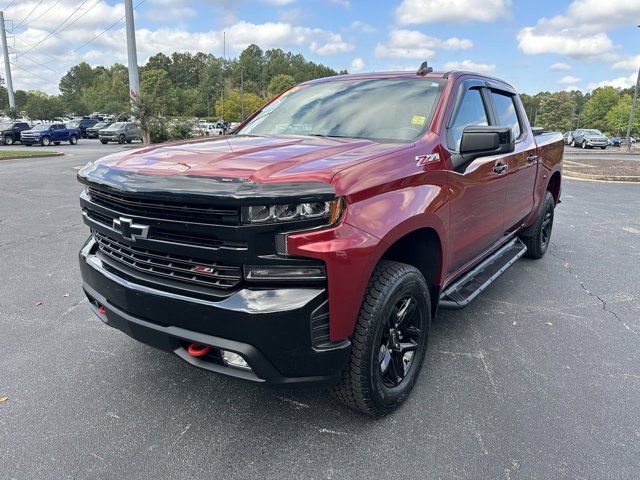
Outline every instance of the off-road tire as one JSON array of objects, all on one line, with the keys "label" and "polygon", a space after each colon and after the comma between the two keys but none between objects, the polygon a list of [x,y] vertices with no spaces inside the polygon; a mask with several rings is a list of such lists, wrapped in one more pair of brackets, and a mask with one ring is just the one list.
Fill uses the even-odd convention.
[{"label": "off-road tire", "polygon": [[[538,259],[543,257],[549,245],[553,224],[555,203],[552,193],[547,191],[544,198],[538,215],[531,231],[531,235],[521,237],[521,239],[527,247],[526,257],[534,259]],[[544,228],[548,225],[544,222],[549,219],[548,229],[545,234]]]},{"label": "off-road tire", "polygon": [[[395,410],[408,396],[415,384],[425,356],[431,317],[430,299],[428,286],[422,274],[415,267],[402,263],[382,260],[376,267],[369,281],[351,340],[352,346],[349,362],[342,371],[340,383],[333,388],[332,393],[334,397],[353,410],[375,417],[383,416]],[[401,383],[393,388],[386,387],[381,379],[379,357],[381,333],[386,323],[387,315],[392,312],[396,301],[408,293],[415,295],[419,317],[423,327],[412,362]]]}]

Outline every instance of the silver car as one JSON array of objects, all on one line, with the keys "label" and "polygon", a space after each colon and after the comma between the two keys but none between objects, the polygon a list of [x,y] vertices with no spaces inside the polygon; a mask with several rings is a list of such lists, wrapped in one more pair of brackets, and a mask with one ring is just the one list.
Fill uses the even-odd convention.
[{"label": "silver car", "polygon": [[580,147],[584,149],[588,148],[599,147],[602,149],[606,149],[608,142],[607,137],[598,130],[594,129],[576,129],[572,135],[571,146]]},{"label": "silver car", "polygon": [[119,144],[130,143],[134,140],[138,140],[142,141],[141,133],[139,128],[136,124],[129,122],[116,122],[108,127],[100,130],[99,133],[99,138],[101,143],[106,144],[111,141],[118,142]]}]

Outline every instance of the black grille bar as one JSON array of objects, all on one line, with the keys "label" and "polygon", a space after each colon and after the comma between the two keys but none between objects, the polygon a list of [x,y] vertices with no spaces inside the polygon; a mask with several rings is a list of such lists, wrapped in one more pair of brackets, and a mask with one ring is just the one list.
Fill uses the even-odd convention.
[{"label": "black grille bar", "polygon": [[223,289],[230,289],[235,287],[243,280],[240,266],[226,265],[211,261],[172,255],[122,243],[97,232],[94,232],[94,237],[98,243],[99,251],[111,260],[147,274],[192,284],[208,286]]}]

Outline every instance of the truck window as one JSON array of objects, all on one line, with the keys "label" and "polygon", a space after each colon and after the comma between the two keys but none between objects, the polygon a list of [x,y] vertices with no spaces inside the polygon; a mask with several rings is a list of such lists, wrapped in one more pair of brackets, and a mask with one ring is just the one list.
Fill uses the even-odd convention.
[{"label": "truck window", "polygon": [[450,148],[458,152],[461,139],[464,129],[468,126],[488,126],[488,118],[480,90],[475,89],[471,89],[466,91],[458,109],[455,119],[450,129],[447,142]]},{"label": "truck window", "polygon": [[506,95],[496,92],[492,92],[492,96],[498,118],[499,126],[512,128],[513,138],[516,139],[520,137],[522,131],[517,114],[513,96]]}]

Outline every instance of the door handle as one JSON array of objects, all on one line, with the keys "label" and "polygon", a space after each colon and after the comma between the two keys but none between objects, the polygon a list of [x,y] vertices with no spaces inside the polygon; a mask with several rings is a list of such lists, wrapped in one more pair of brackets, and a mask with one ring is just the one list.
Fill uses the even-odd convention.
[{"label": "door handle", "polygon": [[527,157],[527,162],[529,163],[533,163],[537,161],[538,160],[538,156],[536,155],[531,155]]},{"label": "door handle", "polygon": [[501,174],[507,170],[508,166],[509,165],[503,164],[498,164],[494,166],[493,171],[497,174]]}]

